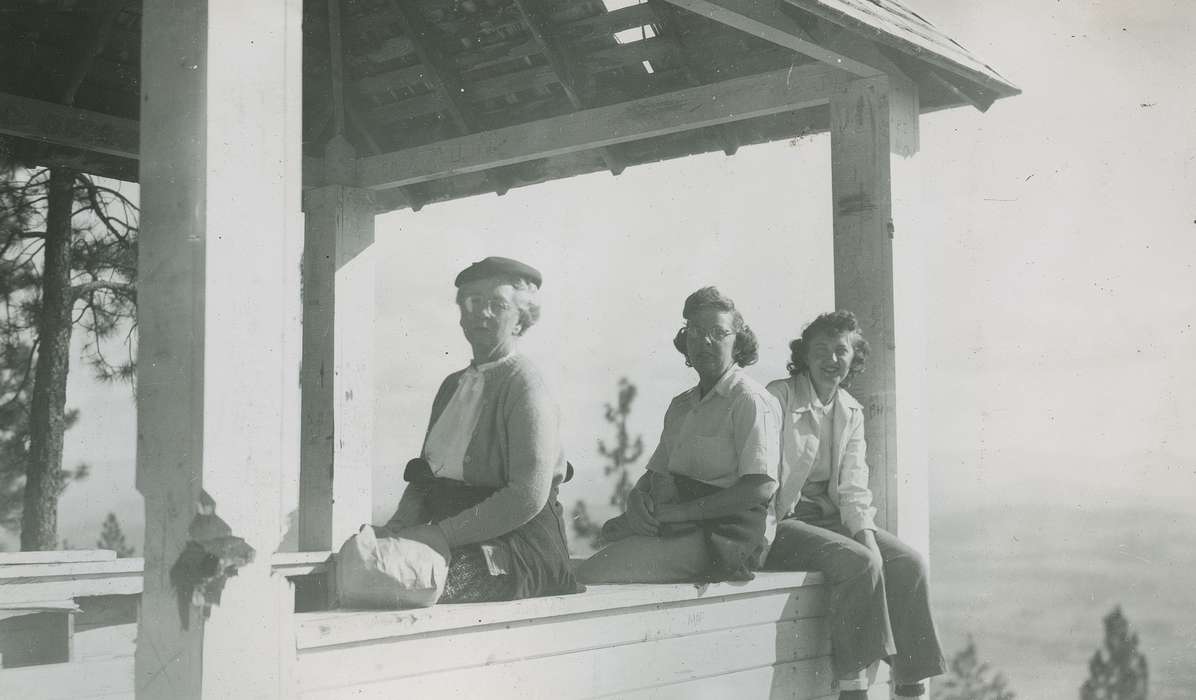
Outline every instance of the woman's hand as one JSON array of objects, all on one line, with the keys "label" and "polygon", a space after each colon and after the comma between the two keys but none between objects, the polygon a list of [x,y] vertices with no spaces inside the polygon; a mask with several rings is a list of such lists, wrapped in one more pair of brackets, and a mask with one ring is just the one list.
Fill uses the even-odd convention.
[{"label": "woman's hand", "polygon": [[662,524],[687,522],[694,519],[688,512],[684,504],[674,503],[658,504],[654,510],[654,515],[657,521]]},{"label": "woman's hand", "polygon": [[659,531],[659,521],[654,514],[655,507],[651,496],[637,489],[633,489],[629,494],[626,515],[627,524],[635,534],[647,536],[656,536]]}]

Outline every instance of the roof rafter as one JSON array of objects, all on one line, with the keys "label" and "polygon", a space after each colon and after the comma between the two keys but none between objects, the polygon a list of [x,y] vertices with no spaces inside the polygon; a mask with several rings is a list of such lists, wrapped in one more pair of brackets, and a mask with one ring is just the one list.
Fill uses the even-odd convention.
[{"label": "roof rafter", "polygon": [[[587,106],[581,96],[578,86],[578,68],[575,62],[570,60],[563,49],[545,33],[546,19],[529,5],[529,0],[512,0],[533,40],[547,60],[548,64],[556,76],[566,95],[575,110],[582,110]],[[615,154],[612,148],[604,148],[599,151],[608,169],[615,175],[620,174],[626,166],[622,159]]]},{"label": "roof rafter", "polygon": [[[458,133],[462,135],[475,133],[478,129],[461,103],[459,96],[463,91],[459,77],[447,58],[441,55],[427,40],[430,29],[416,8],[409,12],[401,0],[387,0],[402,30],[410,40],[420,62],[425,67],[425,77],[439,98]],[[510,186],[506,178],[496,173],[486,174],[498,195],[506,194]]]},{"label": "roof rafter", "polygon": [[[676,44],[681,58],[681,70],[689,86],[698,86],[704,82],[690,64],[689,55],[690,48],[686,43],[677,27],[678,19],[678,9],[663,0],[647,0],[647,5],[651,8],[656,19],[657,29],[657,35],[667,38]],[[724,153],[729,156],[733,155],[737,152],[739,145],[738,138],[730,124],[719,126],[719,135],[723,143]]]},{"label": "roof rafter", "polygon": [[381,190],[572,153],[827,104],[832,92],[842,84],[845,73],[823,64],[809,64],[582,111],[362,159],[358,163],[359,186]]},{"label": "roof rafter", "polygon": [[859,77],[872,77],[880,74],[884,71],[857,58],[845,55],[823,46],[791,17],[783,12],[779,3],[772,0],[761,2],[757,0],[662,0],[670,4],[803,54],[823,63],[834,66]]},{"label": "roof rafter", "polygon": [[[374,154],[380,153],[381,149],[363,119],[353,107],[346,93],[347,88],[344,76],[343,29],[341,13],[343,0],[327,0],[331,91],[332,100],[331,111],[331,119],[333,134],[325,151],[325,158],[333,157],[336,151],[332,146],[332,140],[343,140],[347,145],[346,127],[351,126],[362,138]],[[423,205],[424,197],[410,188],[402,188],[401,195],[413,210],[419,210]],[[347,163],[341,170],[352,171]]]}]

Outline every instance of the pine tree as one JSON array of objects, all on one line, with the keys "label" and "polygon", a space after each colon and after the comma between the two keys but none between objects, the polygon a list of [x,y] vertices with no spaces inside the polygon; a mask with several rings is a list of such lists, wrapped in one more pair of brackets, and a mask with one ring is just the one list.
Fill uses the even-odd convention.
[{"label": "pine tree", "polygon": [[[604,466],[604,475],[616,479],[608,502],[619,514],[625,511],[630,492],[633,487],[629,468],[642,456],[644,449],[642,436],[638,435],[632,438],[627,428],[627,423],[637,392],[636,386],[625,377],[619,379],[616,404],[607,403],[605,407],[605,420],[615,428],[615,442],[611,447],[602,439],[598,440],[597,451],[608,461]],[[579,499],[574,506],[572,519],[574,531],[580,538],[588,540],[595,547],[599,546],[602,522],[595,521],[590,514],[586,503]]]},{"label": "pine tree", "polygon": [[[87,471],[62,469],[63,434],[78,416],[66,408],[66,387],[72,331],[77,326],[84,331],[84,358],[102,380],[133,380],[133,335],[135,328],[136,206],[119,191],[66,168],[28,168],[0,163],[0,392],[0,513],[0,522],[9,527],[19,517],[22,550],[51,549],[57,546],[57,500],[69,482]],[[128,349],[127,358],[111,361],[104,348],[114,337]]]},{"label": "pine tree", "polygon": [[1017,696],[1007,686],[1004,676],[999,673],[992,674],[988,664],[980,661],[974,640],[969,636],[967,646],[953,656],[949,664],[948,674],[932,685],[935,700],[1013,700]]},{"label": "pine tree", "polygon": [[1146,700],[1148,696],[1148,671],[1146,657],[1138,651],[1138,634],[1131,633],[1128,621],[1118,605],[1103,619],[1105,635],[1103,647],[1095,652],[1089,663],[1089,677],[1081,687],[1081,700]]},{"label": "pine tree", "polygon": [[127,544],[125,536],[115,513],[110,512],[102,524],[101,535],[96,544],[97,548],[115,551],[118,558],[131,557],[135,555],[135,549]]}]

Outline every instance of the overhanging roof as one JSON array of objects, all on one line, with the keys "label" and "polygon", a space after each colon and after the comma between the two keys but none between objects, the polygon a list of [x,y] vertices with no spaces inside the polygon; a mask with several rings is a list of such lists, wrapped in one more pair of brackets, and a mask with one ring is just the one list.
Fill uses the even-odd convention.
[{"label": "overhanging roof", "polygon": [[[796,137],[827,130],[826,94],[835,79],[886,74],[914,84],[922,112],[970,104],[984,111],[996,99],[1019,92],[1013,85],[916,14],[892,0],[650,0],[610,9],[600,0],[307,0],[304,4],[304,146],[307,182],[323,181],[319,158],[334,134],[348,140],[360,158],[357,183],[377,190],[382,208],[413,206],[601,170],[617,173],[629,166],[710,151],[734,153],[738,146]],[[140,65],[140,5],[134,0],[24,2],[0,11],[0,152],[32,163],[60,163],[124,179],[135,179]],[[61,105],[72,94],[73,108]]]}]

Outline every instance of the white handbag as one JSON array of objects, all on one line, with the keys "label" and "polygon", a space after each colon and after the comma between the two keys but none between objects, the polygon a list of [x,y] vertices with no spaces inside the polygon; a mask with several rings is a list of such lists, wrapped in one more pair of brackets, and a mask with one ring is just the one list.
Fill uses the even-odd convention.
[{"label": "white handbag", "polygon": [[446,559],[433,548],[419,541],[395,537],[382,530],[381,537],[374,526],[366,525],[344,543],[336,557],[335,574],[337,606],[344,608],[394,609],[399,608],[428,607],[435,604],[443,592],[448,566]]}]

